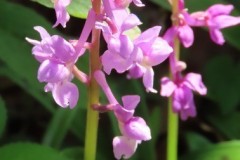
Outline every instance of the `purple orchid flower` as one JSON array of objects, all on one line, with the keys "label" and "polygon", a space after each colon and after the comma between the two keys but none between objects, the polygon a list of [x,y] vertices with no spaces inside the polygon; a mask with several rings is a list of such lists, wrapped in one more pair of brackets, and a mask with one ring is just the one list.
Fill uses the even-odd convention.
[{"label": "purple orchid flower", "polygon": [[27,38],[26,39],[28,42],[34,45],[32,52],[35,57],[41,64],[39,68],[37,77],[40,82],[46,82],[45,90],[46,92],[51,91],[54,99],[57,104],[64,108],[68,106],[72,108],[76,106],[78,100],[79,94],[77,86],[71,82],[73,76],[72,71],[77,58],[75,48],[67,41],[61,37],[56,35],[50,36],[48,32],[44,28],[37,26],[33,28],[39,32],[42,40],[40,41],[35,40]]},{"label": "purple orchid flower", "polygon": [[207,91],[207,89],[203,83],[202,78],[200,74],[193,73],[189,73],[183,78],[178,77],[175,81],[173,81],[166,77],[161,78],[161,93],[160,91],[161,96],[169,97],[172,96],[173,98],[173,111],[176,113],[180,113],[180,116],[182,120],[186,120],[188,117],[192,117],[196,116],[196,108],[194,102],[192,90],[197,92],[201,95],[206,95]]},{"label": "purple orchid flower", "polygon": [[57,18],[56,22],[53,27],[55,27],[60,24],[65,28],[66,27],[66,23],[69,21],[70,17],[66,10],[66,8],[71,2],[71,0],[54,0],[54,6],[56,14],[56,18]]},{"label": "purple orchid flower", "polygon": [[190,25],[193,26],[207,26],[209,29],[211,39],[216,43],[220,45],[223,45],[225,41],[223,35],[220,30],[224,28],[225,28],[236,25],[240,23],[240,17],[229,16],[230,12],[234,9],[233,5],[227,5],[219,4],[215,4],[207,9],[206,11],[201,11],[192,13],[191,16],[192,17],[194,21],[192,21]]},{"label": "purple orchid flower", "polygon": [[113,149],[114,155],[116,159],[121,159],[122,157],[125,159],[130,158],[135,152],[137,148],[138,144],[139,144],[143,141],[151,140],[151,136],[150,129],[147,125],[145,121],[141,117],[137,117],[133,116],[134,114],[135,109],[140,101],[140,97],[137,95],[131,95],[123,96],[122,99],[123,105],[120,105],[112,93],[110,88],[107,83],[106,80],[104,73],[101,71],[97,71],[93,74],[96,80],[101,87],[108,99],[116,117],[117,118],[122,136],[116,136],[113,140]]}]

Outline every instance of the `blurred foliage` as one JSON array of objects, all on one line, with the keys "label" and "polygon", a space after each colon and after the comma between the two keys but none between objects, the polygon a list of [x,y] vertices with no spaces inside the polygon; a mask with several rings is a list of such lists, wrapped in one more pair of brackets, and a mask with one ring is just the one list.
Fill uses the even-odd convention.
[{"label": "blurred foliage", "polygon": [[[44,12],[40,16],[41,8],[39,4],[28,0],[17,1],[3,0],[0,3],[0,74],[1,78],[0,89],[1,93],[0,104],[0,160],[33,160],[43,159],[54,160],[73,160],[82,158],[84,145],[87,95],[85,86],[76,81],[75,82],[80,89],[80,99],[77,107],[72,110],[59,108],[53,101],[51,95],[44,93],[43,89],[44,85],[39,83],[36,77],[38,68],[38,64],[31,54],[31,45],[25,41],[25,37],[39,39],[38,33],[32,29],[37,25],[43,26],[52,34],[62,34],[51,27],[53,25],[46,20],[47,14],[43,18]],[[239,160],[240,142],[235,139],[240,139],[240,125],[237,123],[240,119],[240,96],[239,92],[240,88],[240,58],[239,54],[240,50],[240,45],[239,40],[240,30],[239,26],[224,30],[224,35],[228,44],[219,47],[212,43],[208,53],[203,53],[206,57],[206,62],[198,61],[196,65],[201,66],[193,69],[203,73],[203,78],[208,88],[208,95],[203,98],[196,96],[196,103],[199,113],[198,117],[185,122],[181,122],[180,136],[182,137],[179,143],[179,155],[182,160],[194,159],[195,160],[217,160],[224,159]],[[118,99],[121,103],[121,97],[127,94],[139,94],[141,97],[141,102],[136,112],[136,116],[140,116],[144,118],[151,128],[152,134],[152,141],[141,143],[136,153],[131,159],[142,160],[147,160],[164,159],[164,154],[166,135],[166,108],[162,98],[157,94],[146,95],[144,88],[140,81],[132,80],[127,81],[125,77],[113,74],[113,77],[108,78],[110,85]],[[112,138],[120,134],[116,120],[112,113],[100,115],[100,122],[97,160],[113,159],[112,146]],[[214,3],[230,3],[237,5],[233,15],[240,15],[239,1],[229,0],[203,0],[200,2],[196,0],[186,0],[186,6],[191,11],[204,10]],[[73,3],[67,8],[71,15],[80,18],[86,18],[87,12],[90,6],[90,1],[80,0],[73,0]],[[150,0],[152,2],[148,11],[140,13],[139,17],[144,16],[146,20],[151,12],[158,13],[161,8],[165,14],[169,14],[170,5],[167,0]],[[85,54],[76,65],[83,70],[88,72],[88,54]],[[30,105],[37,112],[39,111],[37,119],[32,123],[29,117],[33,114],[31,109],[26,107]],[[194,44],[199,51],[203,48],[202,42],[209,38],[208,32],[199,42]],[[51,0],[32,0],[51,8],[53,7]],[[193,53],[189,54],[187,50],[183,50],[184,58],[198,56]],[[159,70],[159,75],[166,74],[167,70],[164,66]],[[19,122],[19,119],[13,116],[21,113],[24,124]],[[23,95],[27,97],[21,103],[16,100]],[[36,131],[32,130],[31,122],[35,127],[40,129]],[[22,6],[29,3],[33,8]],[[12,95],[16,90],[20,90],[18,94]],[[21,108],[26,108],[24,113],[21,112]],[[159,83],[159,76],[154,82]],[[104,101],[103,95],[100,100]],[[146,1],[146,5],[151,3]],[[35,12],[39,9],[39,13]],[[188,68],[191,72],[192,68]],[[196,30],[196,37],[198,33]],[[63,35],[67,37],[70,35]]]}]

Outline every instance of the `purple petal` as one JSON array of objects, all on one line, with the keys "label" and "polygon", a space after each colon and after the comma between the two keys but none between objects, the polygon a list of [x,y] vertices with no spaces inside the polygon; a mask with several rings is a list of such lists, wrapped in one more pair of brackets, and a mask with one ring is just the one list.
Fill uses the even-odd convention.
[{"label": "purple petal", "polygon": [[136,79],[142,77],[145,72],[146,69],[142,66],[137,63],[137,64],[130,68],[129,72],[127,76],[129,79],[132,78]]},{"label": "purple petal", "polygon": [[137,146],[139,142],[135,140],[131,139],[127,137],[122,136],[118,136],[113,139],[113,150],[115,158],[119,160],[122,158],[127,159],[131,157],[135,152],[137,148]]},{"label": "purple petal", "polygon": [[120,122],[125,123],[132,118],[134,113],[134,109],[130,110],[125,108],[118,104],[116,106],[115,104],[114,111],[115,115]]},{"label": "purple petal", "polygon": [[104,71],[108,74],[110,74],[112,69],[115,69],[118,73],[122,73],[126,71],[130,68],[133,63],[134,62],[128,61],[126,60],[119,55],[115,53],[111,52],[110,53],[107,49],[107,51],[105,51],[101,58],[103,66]]},{"label": "purple petal", "polygon": [[167,97],[171,96],[174,91],[176,88],[177,87],[174,82],[173,82],[167,77],[163,77],[161,80],[161,88],[160,95],[163,96]]},{"label": "purple petal", "polygon": [[43,27],[39,26],[35,26],[34,29],[39,32],[39,33],[41,37],[41,39],[44,39],[52,37],[49,35],[49,34]]},{"label": "purple petal", "polygon": [[70,17],[66,10],[66,8],[71,2],[71,0],[57,0],[54,5],[55,10],[56,14],[56,18],[57,18],[56,22],[53,27],[55,27],[59,24],[61,24],[64,28],[66,27],[66,23],[69,21]]},{"label": "purple petal", "polygon": [[65,108],[68,106],[70,106],[71,109],[75,107],[77,103],[79,95],[78,89],[76,85],[70,82],[62,82],[64,83],[59,83],[55,85],[52,92],[53,96],[54,99],[57,104],[62,107]]},{"label": "purple petal", "polygon": [[190,107],[189,104],[192,100],[193,102],[193,96],[192,92],[188,87],[182,86],[183,87],[176,88],[173,94],[173,111],[175,112],[179,112],[184,109],[186,109]]},{"label": "purple petal", "polygon": [[194,38],[194,36],[192,28],[188,25],[183,25],[185,26],[179,26],[178,29],[178,34],[180,39],[184,46],[184,47],[188,48],[189,47],[193,44]]},{"label": "purple petal", "polygon": [[146,71],[143,76],[143,83],[145,87],[147,92],[157,93],[157,89],[156,91],[153,87],[154,76],[154,72],[152,68],[153,67],[149,67],[145,69],[147,70]]},{"label": "purple petal", "polygon": [[122,129],[123,135],[129,137],[133,139],[139,140],[143,140],[146,141],[151,139],[151,133],[150,129],[147,125],[145,121],[140,117],[134,117],[132,118],[131,118],[128,122],[124,124]]},{"label": "purple petal", "polygon": [[167,41],[170,45],[173,45],[173,40],[176,34],[176,28],[174,27],[172,27],[168,29],[163,36],[163,39]]},{"label": "purple petal", "polygon": [[187,120],[188,117],[195,117],[196,115],[196,109],[193,99],[191,99],[193,100],[188,103],[188,107],[185,108],[180,111],[180,116],[182,120]]},{"label": "purple petal", "polygon": [[123,96],[122,99],[123,104],[124,108],[126,108],[128,110],[134,110],[137,106],[137,105],[140,101],[140,96],[136,95],[126,95],[128,96]]},{"label": "purple petal", "polygon": [[219,29],[210,28],[209,33],[210,31],[210,36],[214,43],[215,42],[216,44],[223,45],[225,41],[223,35]]},{"label": "purple petal", "polygon": [[233,5],[226,5],[220,4],[217,4],[213,5],[207,9],[207,11],[211,16],[226,15],[230,14],[230,12],[234,9]]},{"label": "purple petal", "polygon": [[133,2],[136,6],[140,7],[144,7],[145,5],[140,1],[142,0],[133,0]]},{"label": "purple petal", "polygon": [[46,82],[55,83],[59,81],[61,81],[69,77],[70,73],[68,69],[62,64],[60,64],[53,62],[49,60],[45,60],[40,66],[38,72],[38,80],[41,82]]},{"label": "purple petal", "polygon": [[142,24],[142,23],[137,16],[133,14],[129,14],[128,17],[127,16],[123,23],[121,27],[121,31],[123,32],[127,30],[131,29],[141,24]]},{"label": "purple petal", "polygon": [[44,90],[45,92],[49,92],[53,90],[54,86],[54,83],[47,83],[47,85],[45,85]]},{"label": "purple petal", "polygon": [[128,36],[122,35],[119,37],[121,43],[120,50],[119,56],[120,54],[123,58],[128,59],[131,55],[134,49],[134,46],[131,40]]},{"label": "purple petal", "polygon": [[163,38],[158,37],[158,39],[157,37],[151,46],[152,47],[148,49],[150,52],[147,57],[147,63],[152,66],[153,66],[157,65],[161,63],[168,58],[168,57],[173,51],[172,47],[167,43],[168,42],[162,39]]},{"label": "purple petal", "polygon": [[146,43],[150,41],[153,41],[151,40],[157,38],[160,32],[161,28],[161,26],[156,26],[154,27],[153,27],[149,29],[148,29],[142,33],[141,34],[138,38],[134,40],[134,44],[139,45],[141,43]]},{"label": "purple petal", "polygon": [[201,75],[200,74],[192,73],[188,73],[185,78],[185,80],[184,84],[188,86],[191,89],[198,92],[198,93],[202,95],[206,95],[207,93],[207,89],[204,84],[203,84]]},{"label": "purple petal", "polygon": [[240,17],[237,17],[225,15],[219,15],[221,16],[217,16],[212,19],[213,23],[217,24],[217,27],[220,29],[232,26],[237,25],[240,23]]}]

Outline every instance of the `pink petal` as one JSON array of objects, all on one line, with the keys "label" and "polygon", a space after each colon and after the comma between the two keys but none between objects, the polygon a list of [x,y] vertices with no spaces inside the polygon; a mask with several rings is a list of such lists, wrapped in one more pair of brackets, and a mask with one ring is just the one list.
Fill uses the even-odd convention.
[{"label": "pink petal", "polygon": [[71,109],[75,107],[77,103],[79,95],[78,89],[76,85],[70,82],[62,82],[64,83],[59,83],[55,85],[52,92],[53,96],[54,99],[57,104],[62,107],[65,108],[68,106],[70,106]]},{"label": "pink petal", "polygon": [[110,74],[112,69],[115,69],[118,73],[122,73],[126,71],[130,68],[133,63],[134,62],[128,61],[126,60],[119,55],[115,53],[111,52],[110,53],[107,49],[107,51],[105,51],[101,58],[103,66],[104,71],[108,74]]},{"label": "pink petal", "polygon": [[119,121],[123,123],[125,123],[130,120],[133,116],[134,112],[134,109],[130,110],[125,108],[118,104],[116,105],[115,105],[114,109],[114,113],[118,120]]},{"label": "pink petal", "polygon": [[137,63],[137,64],[130,68],[129,72],[127,76],[127,78],[131,79],[132,78],[136,79],[142,77],[145,72],[145,68]]},{"label": "pink petal", "polygon": [[178,35],[180,39],[184,46],[184,47],[188,48],[189,47],[193,44],[194,38],[194,36],[192,28],[188,25],[183,25],[185,26],[179,26],[178,29]]},{"label": "pink petal", "polygon": [[147,70],[146,71],[143,76],[143,81],[144,87],[145,87],[147,92],[157,93],[157,92],[153,87],[154,76],[154,72],[152,68],[153,67],[149,67],[145,69]]},{"label": "pink petal", "polygon": [[46,82],[55,83],[59,81],[61,81],[68,78],[70,74],[69,70],[64,66],[64,65],[53,62],[49,60],[45,60],[40,66],[38,72],[38,80],[41,82]]},{"label": "pink petal", "polygon": [[158,39],[157,37],[151,46],[151,48],[149,48],[150,53],[148,54],[147,61],[149,65],[154,66],[155,66],[161,63],[167,59],[171,52],[172,54],[173,50],[171,46],[167,43],[168,42],[162,39],[163,38],[158,37]]},{"label": "pink petal", "polygon": [[221,16],[217,16],[212,19],[213,23],[217,24],[217,27],[220,29],[232,26],[237,25],[240,23],[240,17],[236,17],[227,15],[219,15]]},{"label": "pink petal", "polygon": [[207,93],[207,89],[204,84],[203,84],[201,75],[200,74],[192,73],[188,73],[185,78],[185,80],[184,84],[188,86],[191,89],[198,92],[198,93],[202,95],[206,95]]},{"label": "pink petal", "polygon": [[43,27],[39,26],[35,26],[34,29],[39,32],[39,33],[41,37],[41,39],[50,38],[51,36],[49,34]]},{"label": "pink petal", "polygon": [[213,5],[207,9],[207,11],[211,16],[226,15],[230,14],[230,12],[234,9],[233,5],[226,5],[220,4],[217,4]]},{"label": "pink petal", "polygon": [[131,29],[141,24],[142,24],[142,23],[137,16],[133,14],[129,14],[128,17],[127,16],[123,23],[121,27],[121,31],[123,32],[127,30]]},{"label": "pink petal", "polygon": [[134,44],[139,45],[141,43],[146,43],[150,41],[153,41],[151,40],[157,38],[160,32],[161,28],[161,26],[156,26],[154,27],[153,27],[149,29],[148,29],[142,33],[141,34],[138,38],[134,40]]},{"label": "pink petal", "polygon": [[225,41],[225,40],[223,36],[223,35],[219,29],[210,28],[209,33],[210,31],[210,36],[214,43],[215,42],[216,44],[223,45]]},{"label": "pink petal", "polygon": [[188,107],[185,108],[180,111],[180,116],[182,120],[187,120],[188,117],[195,117],[196,115],[196,109],[193,99],[191,99],[193,100],[188,103]]},{"label": "pink petal", "polygon": [[135,140],[131,139],[127,137],[122,136],[118,136],[113,139],[113,150],[115,158],[119,160],[122,158],[127,159],[131,157],[135,152],[137,148],[137,146],[139,142]]},{"label": "pink petal", "polygon": [[126,95],[128,96],[123,96],[122,99],[123,104],[124,108],[126,108],[128,110],[134,110],[137,106],[137,105],[140,101],[140,96],[136,95]]},{"label": "pink petal", "polygon": [[134,4],[139,7],[141,7],[146,6],[140,1],[142,0],[133,0]]},{"label": "pink petal", "polygon": [[151,139],[151,133],[150,129],[147,125],[145,121],[140,117],[134,117],[132,118],[131,118],[128,122],[124,124],[122,129],[123,135],[124,135],[133,139],[139,140],[143,140],[146,141]]},{"label": "pink petal", "polygon": [[122,35],[119,37],[121,43],[120,50],[119,56],[120,54],[123,58],[128,59],[131,55],[134,49],[134,46],[131,40],[128,36]]},{"label": "pink petal", "polygon": [[167,77],[163,77],[161,80],[161,88],[160,95],[163,96],[167,97],[171,96],[174,91],[176,88],[177,87],[174,82],[173,82]]}]

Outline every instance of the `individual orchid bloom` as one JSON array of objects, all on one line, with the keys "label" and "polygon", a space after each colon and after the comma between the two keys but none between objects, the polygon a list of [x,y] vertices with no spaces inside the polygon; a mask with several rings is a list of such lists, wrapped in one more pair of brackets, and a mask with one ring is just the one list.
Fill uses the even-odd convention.
[{"label": "individual orchid bloom", "polygon": [[220,45],[223,45],[225,41],[223,35],[221,31],[221,29],[240,24],[240,17],[236,17],[232,16],[229,15],[234,8],[233,5],[227,5],[219,4],[215,4],[210,7],[205,11],[201,11],[192,13],[191,16],[192,17],[194,21],[192,21],[190,25],[193,26],[205,26],[209,28],[210,36],[212,40],[216,43]]},{"label": "individual orchid bloom", "polygon": [[145,31],[138,37],[134,40],[134,45],[139,55],[142,55],[141,58],[136,59],[135,65],[130,68],[128,76],[130,78],[138,78],[143,77],[143,83],[145,87],[147,92],[151,92],[155,93],[157,92],[153,87],[154,76],[154,72],[152,67],[157,65],[161,63],[168,58],[168,57],[173,50],[171,46],[166,41],[160,37],[159,36],[159,35],[161,28],[160,26],[155,26]]},{"label": "individual orchid bloom", "polygon": [[164,35],[163,38],[168,41],[169,44],[173,44],[173,39],[176,37],[178,37],[180,41],[183,45],[186,48],[190,47],[193,44],[194,40],[194,34],[192,29],[189,25],[189,23],[192,23],[192,20],[189,14],[186,9],[183,8],[185,4],[179,3],[179,8],[181,8],[179,14],[178,14],[173,17],[176,22],[177,20],[177,25],[175,25],[169,28]]},{"label": "individual orchid bloom", "polygon": [[193,94],[192,91],[196,91],[197,92],[201,95],[206,95],[207,91],[207,89],[203,83],[202,78],[200,74],[193,73],[189,73],[183,78],[184,77],[179,78],[181,77],[176,78],[176,80],[172,81],[167,77],[163,77],[161,80],[161,93],[160,91],[161,96],[169,97],[172,96],[173,102],[173,110],[175,113],[179,113],[182,120],[186,120],[188,117],[192,117],[196,116],[196,108],[194,102]]},{"label": "individual orchid bloom", "polygon": [[57,104],[64,108],[68,106],[72,108],[76,106],[79,94],[77,86],[71,82],[73,76],[72,71],[77,57],[75,56],[76,52],[74,47],[67,41],[61,37],[57,35],[50,36],[48,32],[44,28],[37,26],[33,28],[39,32],[42,40],[40,41],[35,40],[27,38],[26,39],[28,42],[34,45],[32,52],[36,59],[41,63],[39,68],[37,77],[40,82],[46,82],[45,90],[46,92],[51,91],[54,99]]},{"label": "individual orchid bloom", "polygon": [[69,21],[70,17],[67,11],[66,12],[66,8],[71,2],[71,0],[54,0],[54,6],[56,14],[56,20],[57,18],[56,22],[53,27],[55,27],[60,24],[65,28],[66,27],[66,23]]},{"label": "individual orchid bloom", "polygon": [[96,23],[96,27],[100,29],[102,29],[104,37],[107,43],[108,48],[101,57],[101,59],[103,66],[104,71],[108,74],[110,74],[112,69],[115,69],[118,73],[122,73],[128,70],[133,64],[136,59],[140,56],[142,56],[137,53],[138,51],[134,46],[133,42],[130,38],[125,32],[137,26],[141,23],[137,16],[133,14],[128,14],[125,10],[121,10],[120,15],[117,10],[114,18],[118,19],[118,23],[114,24],[117,30],[114,34],[108,24],[104,23],[100,23],[100,22]]},{"label": "individual orchid bloom", "polygon": [[94,77],[98,83],[101,87],[107,97],[111,107],[118,121],[121,134],[123,135],[119,136],[116,136],[113,140],[113,149],[114,155],[116,159],[120,159],[122,158],[127,159],[131,157],[134,153],[136,151],[137,147],[142,141],[146,141],[151,139],[151,134],[150,129],[142,118],[133,116],[134,114],[135,109],[140,101],[140,97],[137,95],[131,95],[123,96],[122,99],[123,105],[120,105],[112,93],[110,88],[107,83],[106,80],[104,73],[101,71],[97,71],[94,73]]}]

